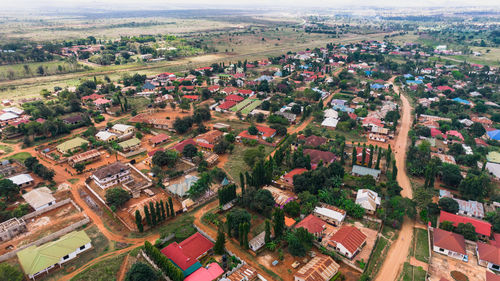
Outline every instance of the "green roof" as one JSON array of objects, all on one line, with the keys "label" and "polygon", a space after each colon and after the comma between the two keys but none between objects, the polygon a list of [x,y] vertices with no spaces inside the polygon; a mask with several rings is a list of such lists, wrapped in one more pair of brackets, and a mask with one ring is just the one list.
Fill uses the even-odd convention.
[{"label": "green roof", "polygon": [[140,144],[141,142],[140,140],[134,137],[130,139],[119,143],[118,145],[124,149],[130,148]]},{"label": "green roof", "polygon": [[91,240],[83,230],[81,231],[74,231],[59,238],[58,240],[47,243],[38,247],[33,245],[18,252],[17,253],[18,258],[21,265],[26,274],[33,275],[47,268],[60,262],[61,258],[71,253],[75,252],[78,248],[91,242]]},{"label": "green roof", "polygon": [[69,151],[79,147],[83,144],[87,144],[90,143],[86,140],[82,138],[78,137],[72,139],[62,143],[57,146],[57,149],[62,152],[65,153]]},{"label": "green roof", "polygon": [[489,162],[498,163],[500,163],[500,153],[496,151],[491,151],[491,153],[490,151],[486,157]]}]

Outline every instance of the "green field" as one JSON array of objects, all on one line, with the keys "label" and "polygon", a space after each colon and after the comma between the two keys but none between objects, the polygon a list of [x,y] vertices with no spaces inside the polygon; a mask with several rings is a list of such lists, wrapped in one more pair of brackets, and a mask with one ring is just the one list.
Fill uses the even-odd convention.
[{"label": "green field", "polygon": [[414,247],[413,256],[418,260],[428,263],[429,261],[429,249],[427,231],[423,229],[418,228],[414,228]]},{"label": "green field", "polygon": [[[80,71],[84,70],[83,65],[77,63],[73,65],[63,60],[58,61],[56,59],[55,61],[43,62],[37,62],[20,64],[8,65],[0,65],[0,81],[5,80],[10,80],[22,78],[34,77],[46,75],[50,75],[61,74]],[[43,68],[43,73],[39,73],[40,66],[44,67]]]},{"label": "green field", "polygon": [[262,104],[264,102],[261,100],[256,100],[251,103],[251,104],[244,108],[241,112],[244,114],[248,114],[253,110]]},{"label": "green field", "polygon": [[401,281],[425,281],[426,273],[427,272],[421,268],[423,267],[415,267],[406,262],[404,265],[403,270],[398,280]]},{"label": "green field", "polygon": [[[229,173],[233,180],[239,181],[239,177],[240,171],[244,173],[251,168],[245,163],[244,158],[244,154],[246,150],[255,148],[256,147],[237,146],[234,150],[232,154],[228,157],[228,161],[224,164],[224,169]],[[267,155],[274,149],[268,146],[264,146],[264,154]]]},{"label": "green field", "polygon": [[128,254],[126,253],[110,258],[97,263],[81,272],[71,279],[71,281],[101,281],[116,280],[117,274],[118,273],[125,256]]},{"label": "green field", "polygon": [[27,152],[22,152],[6,157],[6,159],[12,159],[17,160],[23,162],[28,158],[31,157],[31,154]]},{"label": "green field", "polygon": [[231,108],[230,110],[234,112],[240,111],[240,110],[244,108],[251,103],[257,100],[255,99],[246,99]]}]

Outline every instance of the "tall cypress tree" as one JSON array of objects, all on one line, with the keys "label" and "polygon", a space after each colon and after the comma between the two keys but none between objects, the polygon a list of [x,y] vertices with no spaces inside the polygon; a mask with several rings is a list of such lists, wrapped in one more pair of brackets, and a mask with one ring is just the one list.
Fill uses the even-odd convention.
[{"label": "tall cypress tree", "polygon": [[380,163],[382,151],[380,147],[379,147],[378,151],[377,160],[376,162],[375,169],[378,169],[376,170],[380,169]]},{"label": "tall cypress tree", "polygon": [[273,223],[275,238],[279,238],[282,237],[284,231],[285,225],[284,216],[284,212],[282,209],[278,208],[276,208],[273,214]]},{"label": "tall cypress tree", "polygon": [[369,147],[370,153],[368,165],[369,168],[373,167],[372,166],[373,160],[373,156],[374,152],[373,145],[370,145]]},{"label": "tall cypress tree", "polygon": [[345,164],[344,154],[345,146],[345,142],[342,142],[340,149],[341,158],[340,160],[340,164],[343,165]]},{"label": "tall cypress tree", "polygon": [[223,232],[220,228],[218,229],[217,238],[213,248],[215,254],[221,255],[224,254],[225,241],[225,237],[224,230]]},{"label": "tall cypress tree", "polygon": [[151,216],[149,212],[148,206],[146,205],[144,205],[144,213],[146,218],[147,226],[148,224],[151,228],[152,227],[152,223]]},{"label": "tall cypress tree", "polygon": [[353,142],[352,160],[352,166],[354,166],[356,164],[357,160],[357,154],[356,147]]},{"label": "tall cypress tree", "polygon": [[165,220],[167,216],[165,210],[165,208],[163,200],[160,200],[161,213],[162,219],[163,220]]},{"label": "tall cypress tree", "polygon": [[396,166],[396,162],[394,159],[392,163],[393,164],[392,167],[392,180],[395,181],[397,177],[397,173],[398,171]]},{"label": "tall cypress tree", "polygon": [[170,216],[170,211],[168,201],[166,201],[165,204],[165,208],[166,218],[170,217],[171,215]]},{"label": "tall cypress tree", "polygon": [[243,223],[241,223],[239,224],[238,235],[238,239],[241,247],[243,247],[243,243],[244,229]]},{"label": "tall cypress tree", "polygon": [[155,208],[153,202],[149,202],[149,208],[151,217],[152,225],[152,226],[156,226],[157,224],[157,218]]},{"label": "tall cypress tree", "polygon": [[169,199],[170,214],[170,216],[174,217],[175,215],[174,207],[173,206],[173,202],[171,197],[169,197],[168,201]]},{"label": "tall cypress tree", "polygon": [[139,231],[140,232],[142,233],[143,231],[142,217],[139,210],[136,210],[135,215],[136,224]]},{"label": "tall cypress tree", "polygon": [[363,147],[362,155],[361,164],[363,166],[365,165],[366,151],[366,147]]},{"label": "tall cypress tree", "polygon": [[271,240],[271,229],[269,220],[266,220],[265,223],[265,243],[269,243]]},{"label": "tall cypress tree", "polygon": [[161,208],[159,202],[157,201],[155,205],[156,211],[156,215],[158,223],[160,221],[162,221],[162,217]]},{"label": "tall cypress tree", "polygon": [[243,224],[243,232],[244,230],[243,237],[243,246],[246,250],[247,249],[249,248],[248,237],[249,232],[250,228],[249,224],[246,222],[244,223]]}]

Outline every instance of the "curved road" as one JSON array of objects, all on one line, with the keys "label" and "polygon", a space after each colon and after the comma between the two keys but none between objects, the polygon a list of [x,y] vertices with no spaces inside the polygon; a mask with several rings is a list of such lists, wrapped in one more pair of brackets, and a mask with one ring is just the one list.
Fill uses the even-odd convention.
[{"label": "curved road", "polygon": [[[413,238],[413,230],[414,222],[405,217],[404,222],[398,236],[398,238],[392,245],[385,260],[383,265],[375,279],[375,281],[387,281],[396,280],[405,261],[406,261]],[[397,169],[398,170],[397,181],[402,188],[401,195],[404,197],[413,198],[412,187],[408,176],[406,172],[406,152],[408,144],[408,132],[411,127],[412,121],[412,108],[407,98],[401,94],[402,108],[402,116],[401,125],[395,143],[394,151]],[[394,89],[396,93],[400,93],[398,86],[394,85]],[[393,83],[395,77],[392,77],[390,82]]]}]

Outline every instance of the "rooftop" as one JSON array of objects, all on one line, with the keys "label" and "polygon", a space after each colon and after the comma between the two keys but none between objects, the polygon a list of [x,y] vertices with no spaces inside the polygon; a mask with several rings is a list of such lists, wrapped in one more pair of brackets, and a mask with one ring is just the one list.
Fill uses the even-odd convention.
[{"label": "rooftop", "polygon": [[361,247],[366,240],[367,236],[361,232],[358,228],[354,227],[355,226],[344,225],[333,235],[331,237],[329,243],[334,245],[337,243],[342,245],[351,253],[353,253]]},{"label": "rooftop", "polygon": [[309,232],[313,234],[321,233],[324,229],[326,224],[324,221],[317,217],[311,214],[305,218],[297,224],[295,226],[296,229],[301,228],[305,228]]},{"label": "rooftop", "polygon": [[475,228],[476,233],[487,236],[488,238],[491,234],[491,224],[488,222],[477,219],[472,218],[453,214],[443,211],[441,211],[439,219],[440,223],[444,221],[448,221],[452,222],[455,227],[460,223],[471,223]]},{"label": "rooftop", "polygon": [[462,235],[436,228],[435,227],[433,234],[433,242],[435,246],[465,255],[466,255],[465,239]]},{"label": "rooftop", "polygon": [[52,195],[50,189],[46,187],[40,187],[42,188],[37,188],[30,191],[22,195],[22,196],[29,205],[36,210],[37,209],[51,202],[55,202],[55,198]]}]

